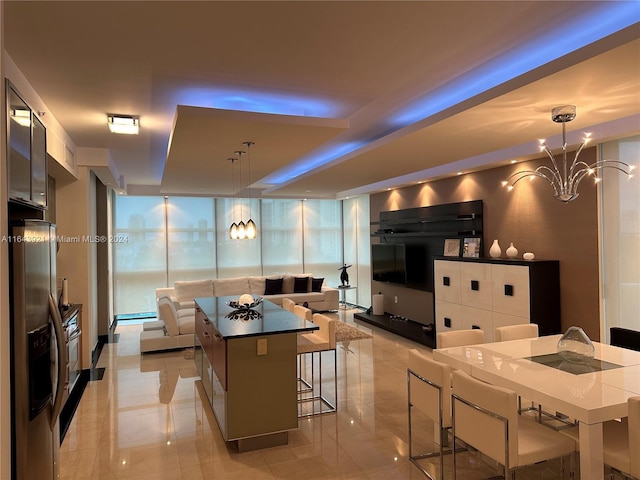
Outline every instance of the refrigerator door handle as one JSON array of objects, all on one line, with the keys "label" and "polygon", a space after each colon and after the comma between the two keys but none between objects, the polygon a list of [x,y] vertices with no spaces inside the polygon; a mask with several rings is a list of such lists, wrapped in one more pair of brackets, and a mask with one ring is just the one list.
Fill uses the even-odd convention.
[{"label": "refrigerator door handle", "polygon": [[62,404],[64,391],[64,384],[66,375],[67,359],[66,341],[64,336],[64,332],[62,324],[62,320],[53,295],[49,293],[49,310],[53,321],[58,355],[57,364],[57,381],[56,394],[54,400],[50,422],[51,429],[53,430],[57,421],[62,408]]}]

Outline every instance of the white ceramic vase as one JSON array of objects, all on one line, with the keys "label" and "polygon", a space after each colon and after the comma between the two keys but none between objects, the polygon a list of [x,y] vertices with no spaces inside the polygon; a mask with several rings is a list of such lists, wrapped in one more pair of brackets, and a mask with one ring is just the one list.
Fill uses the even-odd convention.
[{"label": "white ceramic vase", "polygon": [[491,258],[498,258],[500,257],[502,252],[499,244],[497,239],[495,239],[492,244],[489,250],[489,254]]},{"label": "white ceramic vase", "polygon": [[510,247],[508,249],[507,247],[506,253],[509,258],[516,258],[518,255],[518,250],[514,247],[513,243],[510,243]]}]

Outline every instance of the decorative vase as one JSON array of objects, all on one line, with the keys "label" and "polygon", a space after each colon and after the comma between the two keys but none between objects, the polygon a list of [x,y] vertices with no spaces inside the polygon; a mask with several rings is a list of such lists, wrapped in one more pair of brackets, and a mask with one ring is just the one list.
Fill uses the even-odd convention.
[{"label": "decorative vase", "polygon": [[534,259],[535,257],[534,253],[530,252],[526,252],[523,254],[523,258],[528,261],[530,261]]},{"label": "decorative vase", "polygon": [[594,358],[595,352],[595,348],[593,344],[581,327],[571,326],[565,333],[558,342],[557,346],[557,350],[562,359],[571,363],[585,364],[589,362]]},{"label": "decorative vase", "polygon": [[507,247],[506,253],[509,258],[516,258],[518,254],[518,250],[514,247],[513,243],[510,243],[510,247],[508,249]]},{"label": "decorative vase", "polygon": [[497,239],[494,239],[494,240],[489,250],[489,254],[491,258],[498,258],[500,257],[502,252],[499,244]]}]

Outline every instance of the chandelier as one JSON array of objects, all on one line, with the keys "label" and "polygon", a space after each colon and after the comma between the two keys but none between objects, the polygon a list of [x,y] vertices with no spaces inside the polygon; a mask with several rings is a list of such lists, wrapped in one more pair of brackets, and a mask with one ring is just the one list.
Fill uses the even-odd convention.
[{"label": "chandelier", "polygon": [[554,190],[554,197],[562,202],[567,203],[578,197],[577,188],[582,179],[588,175],[593,175],[596,183],[602,179],[596,173],[597,168],[612,168],[620,171],[630,177],[634,166],[615,160],[599,160],[591,164],[577,160],[584,146],[590,141],[590,133],[585,135],[575,154],[572,164],[568,165],[567,156],[566,128],[565,124],[573,120],[576,116],[576,107],[572,105],[566,105],[553,108],[551,112],[551,118],[554,122],[562,124],[562,162],[560,170],[558,163],[543,139],[540,143],[540,150],[545,152],[551,161],[552,166],[542,165],[533,170],[522,170],[511,175],[501,184],[511,191],[518,182],[524,178],[531,178],[540,177],[546,180]]}]

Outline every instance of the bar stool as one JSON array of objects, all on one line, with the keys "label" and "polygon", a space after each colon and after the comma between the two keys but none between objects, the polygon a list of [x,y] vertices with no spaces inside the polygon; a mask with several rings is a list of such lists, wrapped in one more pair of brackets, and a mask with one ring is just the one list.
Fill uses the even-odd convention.
[{"label": "bar stool", "polygon": [[288,298],[283,298],[282,301],[282,307],[286,310],[290,312],[294,313],[294,308],[296,304],[294,301]]},{"label": "bar stool", "polygon": [[[297,353],[299,359],[311,353],[311,377],[310,382],[301,379],[307,385],[307,389],[298,391],[299,417],[304,417],[337,411],[337,361],[335,331],[335,320],[323,314],[313,314],[313,322],[320,327],[315,332],[298,335]],[[327,351],[333,352],[334,360],[334,402],[329,401],[322,393],[323,384],[322,377],[322,354]],[[318,386],[316,395],[315,368],[315,353],[318,353]],[[303,412],[302,405],[312,402],[311,412]],[[316,412],[316,403],[321,404]]]}]

